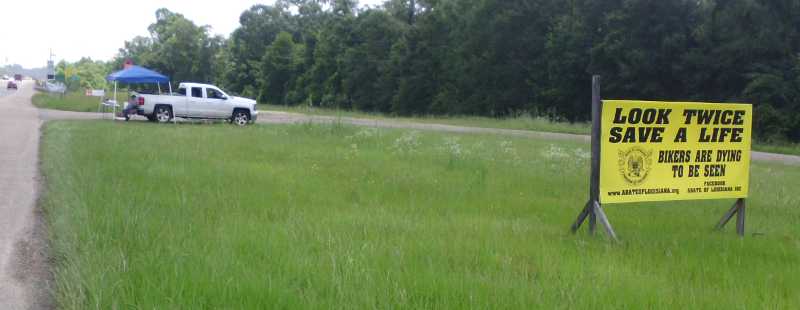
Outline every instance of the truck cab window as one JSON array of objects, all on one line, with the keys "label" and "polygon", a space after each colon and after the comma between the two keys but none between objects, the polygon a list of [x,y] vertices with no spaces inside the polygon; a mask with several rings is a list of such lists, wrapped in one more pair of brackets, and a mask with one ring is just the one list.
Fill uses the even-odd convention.
[{"label": "truck cab window", "polygon": [[193,87],[192,89],[191,87],[191,93],[192,97],[198,98],[202,98],[202,89],[197,87]]},{"label": "truck cab window", "polygon": [[186,96],[186,88],[180,88],[177,90],[177,94],[180,96]]}]

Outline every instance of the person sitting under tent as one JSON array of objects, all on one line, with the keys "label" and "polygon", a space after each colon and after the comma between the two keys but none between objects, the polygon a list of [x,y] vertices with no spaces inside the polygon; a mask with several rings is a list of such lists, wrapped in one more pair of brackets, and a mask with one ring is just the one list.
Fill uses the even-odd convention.
[{"label": "person sitting under tent", "polygon": [[122,112],[122,116],[126,121],[130,120],[131,116],[132,115],[136,115],[137,113],[138,108],[138,104],[136,101],[136,92],[131,92],[131,95],[130,95],[126,105]]},{"label": "person sitting under tent", "polygon": [[136,97],[139,94],[159,94],[160,90],[158,85],[154,86],[151,84],[129,84],[130,90],[130,95],[125,106],[123,110],[119,116],[124,117],[126,121],[130,120],[132,115],[137,115],[138,105]]}]

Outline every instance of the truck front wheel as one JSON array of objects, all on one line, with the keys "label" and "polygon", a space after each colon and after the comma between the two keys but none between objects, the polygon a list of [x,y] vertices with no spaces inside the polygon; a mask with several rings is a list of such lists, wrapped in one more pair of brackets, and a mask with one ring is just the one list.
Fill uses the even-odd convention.
[{"label": "truck front wheel", "polygon": [[173,117],[171,107],[167,106],[160,105],[155,108],[155,112],[154,112],[156,120],[160,123],[165,123],[170,121]]},{"label": "truck front wheel", "polygon": [[234,124],[241,126],[247,125],[250,119],[250,117],[249,113],[243,110],[235,110],[231,119]]}]

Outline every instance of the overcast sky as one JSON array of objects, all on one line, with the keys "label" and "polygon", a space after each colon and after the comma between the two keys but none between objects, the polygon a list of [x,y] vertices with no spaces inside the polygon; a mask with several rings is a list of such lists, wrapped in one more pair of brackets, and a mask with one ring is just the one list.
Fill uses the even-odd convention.
[{"label": "overcast sky", "polygon": [[[199,25],[211,25],[211,33],[227,36],[237,27],[240,14],[254,4],[271,4],[275,1],[241,0],[207,1],[192,0],[38,0],[4,0],[0,5],[0,66],[8,64],[20,64],[26,68],[45,67],[51,47],[56,60],[76,61],[85,55],[97,60],[110,60],[124,43],[137,35],[147,35],[147,26],[155,21],[155,12],[158,8],[165,7],[174,12],[180,13]],[[378,5],[384,0],[359,0],[361,5]]]}]

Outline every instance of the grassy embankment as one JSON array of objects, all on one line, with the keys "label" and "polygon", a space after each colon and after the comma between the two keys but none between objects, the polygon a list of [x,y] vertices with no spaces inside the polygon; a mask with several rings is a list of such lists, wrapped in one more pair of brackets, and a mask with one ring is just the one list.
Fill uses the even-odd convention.
[{"label": "grassy embankment", "polygon": [[[375,113],[371,113],[333,109],[301,107],[292,107],[273,105],[261,105],[259,109],[269,111],[278,111],[327,116],[378,119],[405,122],[410,122],[491,128],[538,131],[589,135],[590,131],[590,124],[583,123],[554,122],[542,117],[522,116],[502,119],[486,117],[461,116],[451,117],[432,116],[426,117],[396,117]],[[51,109],[84,112],[93,112],[97,110],[99,100],[95,97],[87,97],[80,93],[75,92],[66,94],[63,98],[59,95],[40,93],[35,94],[32,100],[37,107]],[[753,150],[767,152],[800,155],[800,144],[786,143],[764,143],[756,141],[753,145]],[[127,92],[119,91],[118,96],[118,103],[126,100]]]},{"label": "grassy embankment", "polygon": [[785,143],[787,142],[779,143],[767,143],[755,141],[752,146],[752,150],[771,153],[786,154],[792,155],[796,155],[800,156],[800,144],[794,143]]},{"label": "grassy embankment", "polygon": [[[31,100],[36,107],[48,109],[83,112],[97,112],[100,99],[99,97],[91,97],[87,96],[82,92],[68,92],[63,95],[41,92],[36,92],[33,96]],[[127,99],[127,92],[119,91],[117,95],[117,100],[120,104],[120,107],[123,107]],[[108,97],[113,96],[113,93],[107,93]]]},{"label": "grassy embankment", "polygon": [[391,116],[384,114],[325,108],[302,106],[261,105],[260,109],[270,111],[279,111],[315,115],[389,120],[396,121],[441,124],[463,126],[506,129],[539,131],[578,134],[589,134],[591,130],[590,123],[585,123],[554,122],[544,117],[523,116],[504,118],[499,118],[472,116],[419,116],[413,117]]},{"label": "grassy embankment", "polygon": [[[526,115],[516,117],[504,118],[479,117],[475,116],[456,116],[452,117],[442,116],[414,117],[401,117],[389,116],[378,113],[371,113],[336,109],[302,106],[265,105],[261,109],[305,114],[310,115],[379,119],[396,121],[443,124],[487,128],[493,128],[550,132],[590,135],[591,129],[591,123],[583,123],[555,122],[543,117],[534,117]],[[785,154],[800,155],[800,144],[784,142],[765,143],[755,140],[751,148],[756,151]]]},{"label": "grassy embankment", "polygon": [[746,238],[738,238],[733,231],[714,232],[710,229],[733,201],[702,201],[609,205],[606,210],[623,242],[616,245],[584,232],[572,236],[567,230],[587,197],[588,151],[587,144],[479,135],[452,135],[329,125],[252,126],[244,128],[221,125],[160,126],[146,123],[97,122],[49,122],[44,129],[42,156],[47,192],[42,201],[50,226],[54,254],[58,305],[65,309],[162,308],[468,308],[763,308],[790,309],[800,307],[800,228],[795,185],[800,181],[800,168],[753,162]]}]

